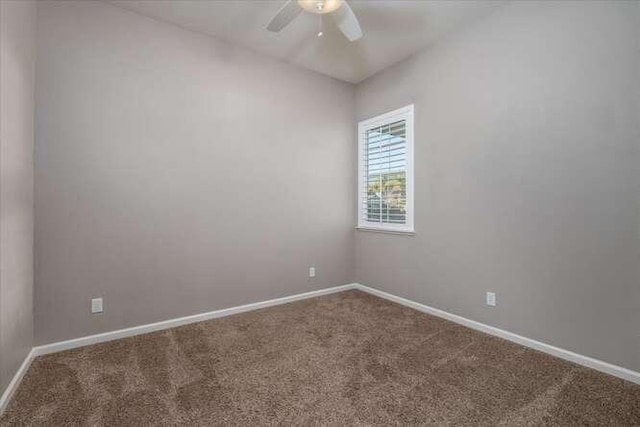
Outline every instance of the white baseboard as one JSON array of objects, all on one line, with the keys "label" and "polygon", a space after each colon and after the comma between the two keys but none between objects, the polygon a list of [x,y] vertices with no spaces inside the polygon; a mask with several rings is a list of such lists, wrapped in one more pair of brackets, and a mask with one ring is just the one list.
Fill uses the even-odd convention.
[{"label": "white baseboard", "polygon": [[357,288],[357,284],[347,284],[329,288],[253,303],[230,308],[217,310],[169,320],[102,333],[34,347],[33,350],[35,356],[43,355],[123,338],[167,329],[188,324],[255,310],[315,297]]},{"label": "white baseboard", "polygon": [[17,389],[32,362],[35,357],[34,349],[32,349],[27,355],[20,366],[18,370],[14,376],[4,392],[0,398],[0,416],[1,416]]},{"label": "white baseboard", "polygon": [[43,355],[118,339],[171,328],[183,325],[255,310],[315,297],[344,291],[357,288],[357,284],[347,284],[274,299],[260,302],[183,317],[109,332],[33,347],[14,376],[0,399],[0,416],[3,413],[25,374],[35,357]]},{"label": "white baseboard", "polygon": [[356,284],[356,288],[363,291],[374,295],[429,314],[446,319],[470,328],[514,342],[571,362],[611,375],[639,384],[640,384],[640,372],[633,371],[616,365],[573,352],[545,343],[528,338],[508,331],[491,326],[413,301],[400,297],[360,284]]},{"label": "white baseboard", "polygon": [[635,383],[640,384],[640,373],[618,366],[525,337],[416,302],[400,297],[357,283],[352,283],[290,296],[219,310],[103,333],[34,347],[27,356],[0,399],[0,416],[5,409],[16,390],[34,358],[38,356],[151,332],[158,331],[188,324],[274,306],[315,297],[353,289],[357,289],[420,311],[446,319],[464,326],[496,336],[549,354]]}]

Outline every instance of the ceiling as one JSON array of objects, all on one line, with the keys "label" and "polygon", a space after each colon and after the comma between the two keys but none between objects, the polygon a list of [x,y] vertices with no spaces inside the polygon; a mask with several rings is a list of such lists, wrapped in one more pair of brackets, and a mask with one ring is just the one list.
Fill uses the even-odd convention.
[{"label": "ceiling", "polygon": [[317,37],[319,16],[304,12],[279,33],[270,32],[264,29],[283,4],[285,0],[110,0],[112,4],[189,29],[214,36],[229,43],[241,46],[344,81],[357,83],[381,70],[410,56],[444,35],[467,23],[490,13],[503,4],[506,0],[348,0],[349,4],[359,19],[364,34],[363,38],[355,42],[349,42],[329,19],[324,20],[323,37]]}]

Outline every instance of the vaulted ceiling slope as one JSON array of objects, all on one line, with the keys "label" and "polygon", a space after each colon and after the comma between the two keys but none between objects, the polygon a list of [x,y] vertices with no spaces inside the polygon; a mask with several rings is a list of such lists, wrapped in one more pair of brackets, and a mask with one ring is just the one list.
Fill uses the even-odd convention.
[{"label": "vaulted ceiling slope", "polygon": [[232,44],[238,45],[347,82],[356,83],[408,57],[432,43],[437,39],[463,25],[488,14],[505,3],[505,0],[349,0],[349,4],[359,19],[364,35],[363,39],[350,43],[330,19],[323,19],[323,37],[318,37],[319,16],[304,12],[279,33],[273,33],[266,30],[266,26],[286,0],[110,0],[112,4],[167,22],[192,30],[208,34]]}]

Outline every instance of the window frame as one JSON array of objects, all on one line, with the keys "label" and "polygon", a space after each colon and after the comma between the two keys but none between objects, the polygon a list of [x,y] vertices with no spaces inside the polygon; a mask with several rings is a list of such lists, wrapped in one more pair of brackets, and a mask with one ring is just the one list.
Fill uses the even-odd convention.
[{"label": "window frame", "polygon": [[[368,119],[358,122],[358,162],[357,227],[360,230],[383,231],[397,233],[414,233],[414,104],[403,107]],[[364,191],[365,144],[366,132],[371,129],[386,124],[405,119],[406,163],[406,224],[393,224],[368,221],[364,219],[363,199]]]}]

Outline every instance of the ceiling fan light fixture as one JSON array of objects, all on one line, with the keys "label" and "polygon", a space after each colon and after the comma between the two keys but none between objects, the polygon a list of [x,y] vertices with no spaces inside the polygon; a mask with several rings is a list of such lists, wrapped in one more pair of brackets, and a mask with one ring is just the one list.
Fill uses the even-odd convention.
[{"label": "ceiling fan light fixture", "polygon": [[339,9],[342,5],[344,0],[297,0],[300,7],[304,9],[305,11],[316,14],[327,14],[335,11]]}]

